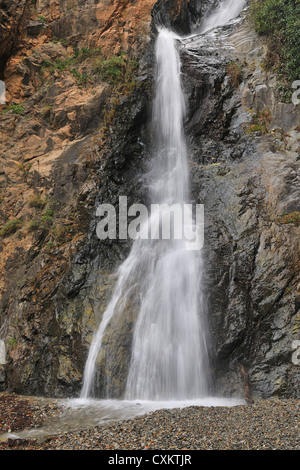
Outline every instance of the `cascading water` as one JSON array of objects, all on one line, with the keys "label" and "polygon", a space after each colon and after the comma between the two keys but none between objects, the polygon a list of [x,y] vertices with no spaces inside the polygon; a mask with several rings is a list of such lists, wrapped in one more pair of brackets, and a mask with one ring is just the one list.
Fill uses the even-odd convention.
[{"label": "cascading water", "polygon": [[[148,287],[142,300],[134,334],[132,357],[126,388],[126,398],[155,399],[181,399],[201,397],[207,393],[207,378],[205,368],[207,364],[206,336],[199,287],[201,276],[201,265],[198,251],[187,251],[185,240],[171,240],[155,244],[155,261],[147,272]],[[153,120],[157,133],[157,149],[153,164],[153,184],[150,190],[152,202],[170,204],[178,203],[182,206],[187,201],[189,190],[186,147],[184,138],[183,123],[185,108],[180,79],[180,61],[174,36],[169,31],[163,30],[159,33],[156,45],[156,61],[157,67],[156,96],[154,104]]]},{"label": "cascading water", "polygon": [[201,34],[202,34],[211,29],[220,26],[224,25],[230,21],[230,20],[235,18],[239,16],[246,4],[246,0],[225,0],[218,5],[216,9],[206,15],[203,20],[200,29]]},{"label": "cascading water", "polygon": [[[209,387],[207,337],[204,303],[201,287],[201,276],[202,272],[201,251],[188,250],[186,240],[147,240],[139,239],[134,242],[131,252],[117,273],[117,284],[115,290],[91,345],[85,369],[81,398],[87,398],[93,395],[94,378],[97,360],[106,329],[114,315],[121,313],[133,296],[139,300],[138,313],[133,337],[132,354],[125,392],[125,399],[158,400],[177,400],[194,399],[207,396]],[[159,32],[156,44],[156,64],[157,68],[156,91],[153,114],[153,124],[156,130],[156,142],[151,175],[150,197],[153,204],[178,204],[182,206],[189,200],[189,182],[187,152],[183,127],[185,108],[180,75],[180,61],[176,46],[177,39],[172,32],[163,29]],[[246,2],[227,0],[210,16],[201,28],[202,31],[225,23],[240,13]],[[154,212],[146,226],[160,215]]]},{"label": "cascading water", "polygon": [[[126,388],[126,399],[180,399],[202,397],[207,391],[207,380],[205,370],[207,363],[207,356],[204,321],[201,317],[203,311],[199,289],[199,283],[201,279],[201,265],[198,252],[186,249],[186,240],[144,240],[140,239],[135,241],[129,257],[120,267],[116,289],[91,346],[85,370],[83,387],[81,397],[89,397],[92,391],[96,362],[105,330],[113,315],[126,304],[128,298],[137,283],[140,306],[134,334],[131,363]],[[187,201],[189,190],[186,146],[184,137],[183,124],[185,105],[180,80],[180,62],[174,35],[166,30],[162,30],[158,36],[156,47],[157,73],[156,92],[153,115],[153,122],[157,135],[157,147],[152,170],[152,183],[149,189],[152,203],[171,205],[175,203],[182,205]],[[151,212],[152,220],[160,216],[158,212]]]}]

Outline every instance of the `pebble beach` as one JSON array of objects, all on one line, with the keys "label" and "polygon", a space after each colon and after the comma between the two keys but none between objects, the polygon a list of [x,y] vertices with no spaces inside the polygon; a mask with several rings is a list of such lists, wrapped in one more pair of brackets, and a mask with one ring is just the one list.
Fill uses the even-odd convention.
[{"label": "pebble beach", "polygon": [[8,434],[25,429],[42,427],[49,419],[60,419],[63,410],[56,401],[26,397],[0,395],[0,450],[159,450],[300,450],[300,400],[284,399],[256,400],[253,405],[241,405],[230,407],[207,407],[195,406],[179,409],[162,409],[132,419],[113,422],[99,426],[94,426],[74,431],[32,439],[7,438]]}]

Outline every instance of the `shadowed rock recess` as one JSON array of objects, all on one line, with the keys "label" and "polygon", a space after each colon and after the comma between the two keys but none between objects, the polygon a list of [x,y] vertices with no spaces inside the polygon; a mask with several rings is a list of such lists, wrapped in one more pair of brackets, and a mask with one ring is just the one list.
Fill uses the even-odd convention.
[{"label": "shadowed rock recess", "polygon": [[[153,49],[157,26],[166,26],[186,38],[178,43],[182,64],[182,78],[187,106],[185,126],[188,147],[193,201],[205,206],[204,279],[211,340],[212,395],[244,396],[241,365],[247,370],[254,397],[300,397],[300,366],[295,353],[295,343],[300,340],[300,263],[299,259],[300,173],[300,108],[292,103],[281,103],[276,76],[263,68],[266,46],[254,31],[244,11],[240,20],[220,28],[217,36],[198,33],[203,15],[217,2],[200,0],[72,1],[2,1],[0,8],[0,76],[7,88],[7,104],[0,106],[0,290],[0,340],[5,343],[5,364],[0,365],[0,388],[24,394],[64,397],[78,397],[89,346],[103,314],[115,282],[114,272],[130,251],[131,241],[100,241],[96,236],[96,208],[102,203],[118,204],[119,196],[128,196],[128,204],[147,203],[146,176],[151,154],[151,105],[153,97]],[[122,397],[129,365],[133,327],[136,319],[138,299],[133,296],[120,316],[114,317],[105,334],[97,368],[95,390],[98,397]]]}]

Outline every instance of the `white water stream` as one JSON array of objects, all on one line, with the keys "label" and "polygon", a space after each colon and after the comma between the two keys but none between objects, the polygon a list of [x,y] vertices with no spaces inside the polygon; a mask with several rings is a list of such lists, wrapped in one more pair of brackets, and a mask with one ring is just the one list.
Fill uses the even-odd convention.
[{"label": "white water stream", "polygon": [[[185,240],[139,240],[135,241],[128,257],[119,269],[117,285],[90,348],[84,374],[84,382],[81,394],[82,400],[93,397],[96,364],[104,334],[113,316],[122,311],[134,288],[139,298],[140,304],[133,338],[132,355],[124,398],[132,400],[182,400],[202,398],[208,396],[208,370],[207,333],[205,323],[205,313],[201,287],[201,276],[202,270],[201,251],[188,250]],[[153,127],[156,131],[156,141],[151,178],[150,194],[152,202],[158,204],[179,204],[183,206],[189,199],[189,180],[187,152],[183,127],[185,104],[181,86],[180,61],[177,45],[178,38],[170,31],[163,29],[159,32],[156,44],[156,90],[153,115]],[[246,2],[242,0],[226,0],[218,8],[206,17],[201,27],[201,33],[225,23],[239,15]],[[154,213],[151,217],[159,216]]]},{"label": "white water stream", "polygon": [[[141,279],[138,288],[140,303],[133,340],[132,356],[125,394],[126,399],[153,400],[193,399],[206,396],[208,391],[206,370],[208,366],[204,312],[200,287],[201,281],[201,257],[197,250],[188,250],[186,240],[136,240],[129,256],[119,271],[118,284],[91,347],[84,377],[84,384],[81,397],[88,398],[92,392],[97,357],[100,349],[104,332],[111,318],[123,305],[137,279]],[[180,61],[176,46],[176,39],[172,33],[166,30],[161,30],[158,35],[156,46],[156,64],[157,68],[156,93],[153,110],[153,127],[156,131],[156,149],[153,161],[151,185],[149,189],[152,203],[170,205],[177,203],[181,208],[188,199],[189,191],[189,181],[187,163],[187,153],[184,135],[183,124],[185,105],[181,86]],[[153,212],[151,218],[158,217],[158,213]],[[143,280],[139,277],[143,272]]]},{"label": "white water stream", "polygon": [[[157,241],[153,247],[153,260],[146,271],[147,288],[144,292],[135,328],[132,351],[132,357],[126,389],[126,398],[131,399],[162,400],[197,398],[207,395],[207,375],[206,370],[208,363],[206,340],[206,331],[200,286],[201,280],[201,260],[199,251],[188,251],[185,240],[166,240],[162,243]],[[174,37],[169,31],[163,30],[159,33],[156,45],[156,60],[157,68],[156,91],[153,116],[153,125],[157,130],[157,149],[153,164],[153,184],[150,189],[152,202],[168,204],[178,203],[181,207],[188,200],[189,188],[186,148],[183,127],[185,107],[180,78],[180,62]]]},{"label": "white water stream", "polygon": [[202,34],[211,29],[216,27],[225,25],[231,20],[238,17],[244,8],[246,4],[246,0],[225,0],[220,3],[216,9],[208,12],[206,16],[203,19],[199,32]]}]

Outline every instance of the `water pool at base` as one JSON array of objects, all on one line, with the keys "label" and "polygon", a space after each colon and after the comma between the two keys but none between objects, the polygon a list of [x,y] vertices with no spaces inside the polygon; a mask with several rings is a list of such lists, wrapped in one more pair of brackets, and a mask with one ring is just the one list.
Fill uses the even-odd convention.
[{"label": "water pool at base", "polygon": [[42,426],[34,429],[26,429],[19,432],[0,434],[0,442],[9,439],[39,439],[60,434],[74,432],[97,426],[101,426],[107,424],[124,420],[129,420],[162,409],[180,409],[193,406],[202,407],[229,407],[245,405],[245,401],[241,399],[211,397],[193,400],[173,401],[148,401],[136,400],[137,401],[118,400],[69,399],[63,400],[57,400],[57,405],[62,407],[63,411],[60,417],[52,418]]}]

